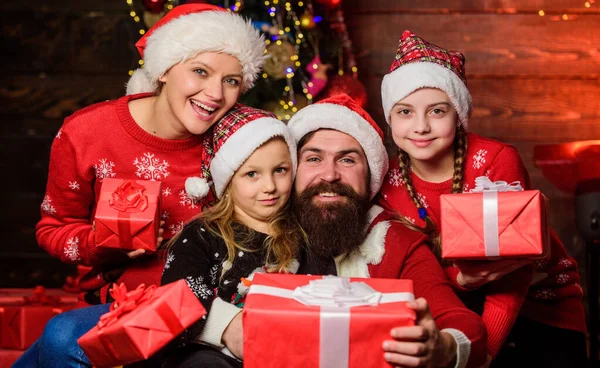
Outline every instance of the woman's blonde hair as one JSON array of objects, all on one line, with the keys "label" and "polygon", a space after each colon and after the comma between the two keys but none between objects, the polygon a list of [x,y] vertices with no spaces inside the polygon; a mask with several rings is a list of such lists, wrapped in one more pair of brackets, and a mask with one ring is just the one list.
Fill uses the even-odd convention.
[{"label": "woman's blonde hair", "polygon": [[[423,211],[425,214],[424,218],[426,225],[424,229],[419,229],[429,236],[433,245],[433,251],[438,260],[442,260],[441,255],[441,241],[439,233],[436,229],[433,221],[430,216],[426,213],[422,203],[419,199],[416,191],[413,185],[410,173],[410,166],[411,164],[409,155],[400,149],[399,154],[399,162],[400,172],[409,195],[419,211],[420,215]],[[452,187],[451,193],[461,193],[463,189],[464,161],[465,162],[467,147],[467,134],[462,124],[458,124],[454,141],[454,167]]]}]

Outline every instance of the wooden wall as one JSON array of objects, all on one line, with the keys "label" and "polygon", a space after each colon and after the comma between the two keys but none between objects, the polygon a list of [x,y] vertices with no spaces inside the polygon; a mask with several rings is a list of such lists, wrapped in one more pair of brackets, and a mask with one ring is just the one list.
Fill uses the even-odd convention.
[{"label": "wooden wall", "polygon": [[28,1],[0,1],[0,11],[2,19],[2,49],[5,56],[0,59],[0,118],[2,129],[0,136],[0,148],[2,152],[0,190],[2,194],[0,217],[2,240],[0,247],[0,287],[30,286],[40,283],[50,286],[60,286],[65,275],[73,269],[51,258],[37,247],[34,227],[40,216],[39,209],[45,189],[50,146],[65,117],[86,105],[122,96],[128,73],[137,63],[137,53],[133,45],[139,36],[138,31],[129,15],[129,8],[124,0],[95,1],[91,0],[28,0]]},{"label": "wooden wall", "polygon": [[[345,17],[357,57],[360,78],[367,88],[369,101],[368,110],[382,126],[386,126],[381,109],[380,85],[383,75],[388,72],[397,48],[398,39],[403,30],[410,30],[429,41],[443,47],[462,51],[466,56],[466,66],[468,85],[474,101],[474,110],[470,126],[471,131],[516,145],[530,174],[534,185],[549,197],[551,205],[551,222],[572,256],[578,260],[581,276],[585,271],[584,245],[577,235],[574,223],[573,196],[559,192],[533,165],[533,147],[537,144],[593,139],[600,139],[600,3],[587,8],[583,0],[408,0],[344,0]],[[539,10],[544,10],[545,16],[539,16]],[[561,19],[566,13],[568,20]]]}]

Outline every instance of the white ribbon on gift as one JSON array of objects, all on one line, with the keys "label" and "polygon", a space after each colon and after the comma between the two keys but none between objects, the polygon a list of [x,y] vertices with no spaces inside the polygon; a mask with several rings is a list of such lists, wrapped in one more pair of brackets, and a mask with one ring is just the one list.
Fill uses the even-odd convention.
[{"label": "white ribbon on gift", "polygon": [[487,176],[480,176],[475,179],[475,187],[469,193],[483,193],[483,211],[484,241],[485,255],[489,257],[499,256],[499,241],[498,218],[498,192],[524,191],[519,181],[515,181],[511,183],[504,181],[498,181],[492,182]]},{"label": "white ribbon on gift", "polygon": [[[308,306],[321,306],[320,317],[320,353],[319,368],[347,368],[349,364],[350,308],[364,306],[374,306],[385,303],[406,302],[414,300],[414,295],[408,292],[382,293],[375,290],[363,282],[352,282],[347,278],[332,276],[323,276],[322,279],[311,280],[307,285],[292,290],[262,285],[251,285],[248,294],[262,294],[291,299]],[[340,336],[347,336],[347,339],[340,339]]]}]

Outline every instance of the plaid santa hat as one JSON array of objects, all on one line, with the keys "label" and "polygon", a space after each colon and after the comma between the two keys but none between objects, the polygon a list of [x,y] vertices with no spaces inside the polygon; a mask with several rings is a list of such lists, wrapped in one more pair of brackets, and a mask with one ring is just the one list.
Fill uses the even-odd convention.
[{"label": "plaid santa hat", "polygon": [[140,38],[136,45],[137,49],[144,61],[144,67],[135,71],[127,84],[127,95],[145,92],[157,92],[159,87],[158,79],[174,65],[194,57],[201,52],[220,52],[236,57],[242,66],[242,93],[252,87],[265,60],[265,46],[264,39],[250,21],[246,20],[239,15],[222,8],[210,4],[192,3],[174,7]]},{"label": "plaid santa hat", "polygon": [[332,129],[348,134],[358,141],[366,156],[370,172],[370,194],[372,199],[380,189],[389,166],[388,156],[383,141],[384,137],[381,129],[365,110],[360,107],[348,94],[339,94],[319,101],[302,109],[295,114],[289,122],[288,126],[297,142],[301,140],[307,134],[320,129]]},{"label": "plaid santa hat", "polygon": [[[256,150],[271,139],[277,137],[283,137],[288,147],[292,163],[292,174],[295,178],[297,162],[296,143],[287,126],[276,118],[272,113],[237,103],[206,135],[205,143],[210,142],[209,146],[205,146],[206,155],[203,159],[203,163],[209,163],[209,177],[203,166],[204,177],[212,178],[217,198],[221,197],[234,174],[252,154]],[[208,187],[206,179],[195,177],[186,179],[186,193],[193,198],[202,198],[208,193]]]},{"label": "plaid santa hat", "polygon": [[390,124],[390,116],[393,106],[398,102],[417,90],[428,87],[440,89],[446,93],[457,111],[460,122],[466,129],[472,108],[472,98],[467,88],[464,64],[466,59],[462,53],[443,49],[420,38],[406,29],[400,37],[397,53],[388,74],[384,76],[381,89],[383,110],[387,123]]}]

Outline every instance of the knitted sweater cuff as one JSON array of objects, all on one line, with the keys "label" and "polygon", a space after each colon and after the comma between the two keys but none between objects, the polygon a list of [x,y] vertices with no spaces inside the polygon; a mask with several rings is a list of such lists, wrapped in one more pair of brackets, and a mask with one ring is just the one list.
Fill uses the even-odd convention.
[{"label": "knitted sweater cuff", "polygon": [[498,354],[515,322],[518,312],[511,311],[496,307],[491,303],[486,303],[482,317],[488,333],[488,340],[487,345],[488,349],[488,353],[493,359]]},{"label": "knitted sweater cuff", "polygon": [[224,301],[219,298],[215,298],[213,302],[209,313],[208,313],[206,322],[202,332],[193,340],[196,342],[206,343],[220,348],[224,347],[222,340],[222,335],[227,327],[236,315],[243,310],[234,305]]},{"label": "knitted sweater cuff", "polygon": [[441,330],[440,332],[445,332],[450,334],[455,339],[457,347],[456,356],[456,363],[454,368],[462,368],[466,367],[470,356],[471,348],[471,342],[464,333],[459,330],[450,328],[446,328]]}]

